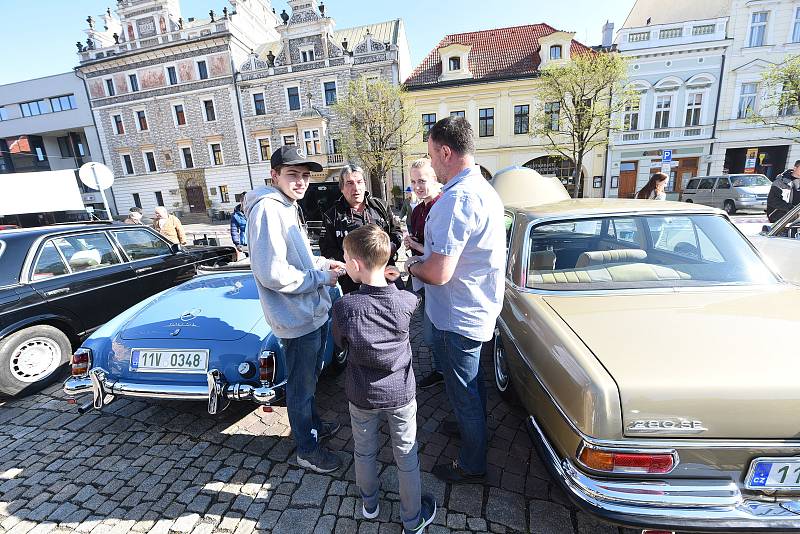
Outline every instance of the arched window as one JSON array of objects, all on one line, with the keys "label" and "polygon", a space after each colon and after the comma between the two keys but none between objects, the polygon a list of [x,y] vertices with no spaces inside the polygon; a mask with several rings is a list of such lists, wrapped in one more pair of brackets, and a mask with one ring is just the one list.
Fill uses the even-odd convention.
[{"label": "arched window", "polygon": [[562,58],[562,46],[560,45],[552,45],[550,48],[550,59],[553,60],[557,60]]}]

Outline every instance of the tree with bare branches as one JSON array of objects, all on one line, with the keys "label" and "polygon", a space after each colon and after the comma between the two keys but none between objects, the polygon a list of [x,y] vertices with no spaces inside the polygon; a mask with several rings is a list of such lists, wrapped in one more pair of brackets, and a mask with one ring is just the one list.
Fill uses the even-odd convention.
[{"label": "tree with bare branches", "polygon": [[570,61],[554,63],[544,67],[541,72],[541,85],[537,92],[537,102],[530,119],[530,135],[545,141],[545,146],[563,158],[567,158],[575,163],[574,180],[575,186],[573,195],[576,199],[582,191],[581,171],[586,155],[595,149],[608,146],[610,134],[622,128],[619,118],[633,96],[625,87],[627,76],[627,68],[625,60],[619,54],[588,52],[572,57]]},{"label": "tree with bare branches", "polygon": [[359,163],[369,174],[373,193],[386,199],[390,198],[391,181],[386,179],[392,170],[401,166],[403,153],[409,151],[414,141],[421,134],[421,119],[402,103],[403,88],[395,85],[384,79],[371,80],[361,77],[350,82],[346,94],[334,105],[334,112],[348,125],[348,131],[340,140],[341,151],[349,158]]}]

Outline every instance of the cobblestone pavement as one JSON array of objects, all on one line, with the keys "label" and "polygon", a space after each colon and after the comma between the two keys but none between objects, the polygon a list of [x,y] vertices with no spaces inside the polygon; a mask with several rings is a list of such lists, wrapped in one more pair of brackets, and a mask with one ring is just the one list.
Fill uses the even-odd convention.
[{"label": "cobblestone pavement", "polygon": [[[235,404],[217,417],[207,415],[204,404],[118,400],[102,411],[79,416],[74,405],[68,405],[58,385],[31,397],[0,402],[0,532],[11,534],[56,532],[105,533],[191,533],[232,532],[400,534],[396,471],[385,432],[380,456],[382,488],[381,512],[377,520],[363,520],[352,465],[352,441],[343,389],[343,376],[321,379],[317,396],[322,417],[338,420],[343,426],[329,444],[343,459],[345,467],[329,476],[311,473],[296,466],[285,407],[268,414],[247,404]],[[489,388],[490,463],[486,485],[446,486],[429,473],[437,461],[455,458],[460,440],[446,436],[440,428],[450,409],[441,385],[418,393],[418,436],[424,488],[436,497],[440,507],[430,534],[449,532],[505,532],[625,534],[626,530],[600,523],[571,507],[550,479],[532,448],[520,410],[508,406]],[[430,371],[429,351],[421,341],[419,312],[412,327],[415,368],[418,378]]]}]

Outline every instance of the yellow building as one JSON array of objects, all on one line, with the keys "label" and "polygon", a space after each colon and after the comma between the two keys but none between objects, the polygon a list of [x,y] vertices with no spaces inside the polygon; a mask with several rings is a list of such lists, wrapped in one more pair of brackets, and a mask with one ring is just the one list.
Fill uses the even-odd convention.
[{"label": "yellow building", "polygon": [[[529,135],[529,118],[540,103],[536,98],[540,68],[551,62],[569,62],[572,54],[586,51],[587,47],[573,39],[574,33],[560,32],[545,23],[447,35],[405,81],[407,103],[414,106],[421,115],[424,133],[414,147],[412,157],[427,154],[426,133],[437,120],[449,115],[463,115],[471,124],[476,134],[476,159],[487,178],[508,166],[528,166],[547,176],[558,176],[571,192],[574,188],[573,179],[574,165],[570,160],[559,157],[544,141]],[[582,197],[601,197],[604,185],[605,150],[599,149],[586,155],[582,167]],[[551,109],[554,124],[559,124],[557,109]]]}]

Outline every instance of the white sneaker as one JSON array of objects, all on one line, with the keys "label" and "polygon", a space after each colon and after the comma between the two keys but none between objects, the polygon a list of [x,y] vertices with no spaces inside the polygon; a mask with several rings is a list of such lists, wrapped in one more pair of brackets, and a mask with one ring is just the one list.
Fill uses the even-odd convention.
[{"label": "white sneaker", "polygon": [[369,519],[374,519],[379,515],[380,511],[380,505],[376,503],[375,509],[370,512],[362,502],[362,514],[364,518]]}]

